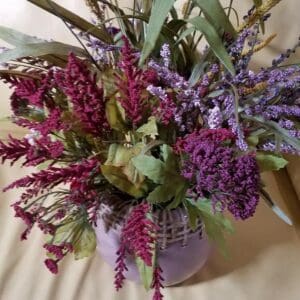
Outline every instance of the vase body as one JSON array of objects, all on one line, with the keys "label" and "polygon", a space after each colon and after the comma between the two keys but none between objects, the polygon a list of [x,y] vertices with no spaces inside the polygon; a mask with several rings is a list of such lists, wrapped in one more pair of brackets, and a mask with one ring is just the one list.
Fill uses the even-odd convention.
[{"label": "vase body", "polygon": [[[164,285],[169,286],[177,284],[189,278],[201,269],[207,260],[211,252],[211,246],[207,238],[202,229],[201,222],[194,232],[189,229],[187,217],[181,212],[176,211],[168,213],[172,222],[166,217],[160,217],[158,222],[161,229],[159,235],[160,236],[158,244],[157,257],[158,263],[163,271]],[[113,226],[107,226],[107,220],[100,214],[98,219],[97,226],[95,229],[97,237],[97,250],[105,261],[114,269],[116,265],[117,253],[120,246],[120,239],[123,221],[121,221]],[[127,279],[140,283],[139,273],[133,257],[128,256],[126,260],[128,271],[124,274]],[[182,222],[184,222],[185,229],[182,228]],[[106,211],[110,209],[106,207]]]}]

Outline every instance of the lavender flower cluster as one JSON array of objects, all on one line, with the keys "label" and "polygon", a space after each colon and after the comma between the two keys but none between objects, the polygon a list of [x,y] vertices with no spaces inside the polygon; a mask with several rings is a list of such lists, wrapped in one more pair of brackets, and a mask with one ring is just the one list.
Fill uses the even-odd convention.
[{"label": "lavender flower cluster", "polygon": [[[258,38],[259,25],[245,29],[229,47],[229,52],[233,58],[237,74],[233,76],[225,72],[221,72],[218,64],[212,64],[195,85],[191,85],[187,80],[171,69],[169,48],[165,45],[161,49],[162,65],[151,60],[148,65],[156,71],[160,81],[160,86],[149,86],[148,91],[164,102],[166,98],[166,90],[172,89],[175,94],[176,109],[169,111],[182,135],[193,132],[195,128],[205,127],[213,129],[222,128],[230,128],[237,138],[236,143],[240,150],[247,151],[248,147],[246,139],[254,127],[247,117],[261,117],[266,121],[272,121],[288,131],[289,135],[296,138],[300,136],[297,120],[299,116],[300,102],[300,67],[296,65],[285,67],[275,67],[283,62],[283,58],[270,68],[265,68],[255,73],[248,67],[255,48],[260,42]],[[275,142],[274,137],[270,136],[260,141],[258,148],[270,151],[275,151]],[[283,141],[282,146],[283,152],[300,153],[297,149]],[[298,46],[298,44],[283,57],[287,58]],[[245,51],[246,46],[250,50]],[[201,115],[201,122],[198,121]]]},{"label": "lavender flower cluster", "polygon": [[233,146],[234,144],[234,136],[229,130],[223,129],[203,129],[198,132],[191,133],[179,142],[183,145],[181,151],[186,157],[183,162],[182,175],[190,181],[194,181],[195,185],[190,190],[191,195],[197,199],[208,197],[212,199],[214,208],[222,211],[226,208],[238,219],[246,219],[254,214],[259,198],[259,188],[260,180],[259,169],[255,157],[253,153],[239,155]]}]

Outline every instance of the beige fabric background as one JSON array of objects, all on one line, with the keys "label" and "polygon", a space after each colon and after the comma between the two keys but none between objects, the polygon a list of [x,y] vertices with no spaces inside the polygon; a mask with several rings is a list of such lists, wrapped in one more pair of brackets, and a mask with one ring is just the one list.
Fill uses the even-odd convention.
[{"label": "beige fabric background", "polygon": [[[247,222],[236,224],[236,234],[227,239],[231,250],[231,258],[227,261],[215,251],[204,268],[196,275],[179,286],[165,289],[165,300],[179,300],[183,299],[200,300],[300,300],[300,294],[300,243],[294,228],[285,224],[274,215],[262,202],[255,217]],[[13,217],[13,213],[9,205],[17,199],[18,191],[12,191],[6,194],[1,194],[0,205],[0,300],[131,300],[152,299],[141,287],[129,282],[121,292],[116,293],[113,288],[113,272],[96,253],[92,258],[76,262],[69,258],[61,265],[59,276],[53,276],[43,266],[44,253],[42,249],[43,236],[35,230],[29,240],[21,243],[18,239],[24,225]],[[74,42],[60,21],[46,13],[40,11],[23,0],[0,1],[0,24],[46,38],[52,38],[68,42]],[[272,45],[258,55],[255,65],[266,64],[271,61],[271,57],[283,49],[293,45],[297,39],[300,32],[300,21],[299,16],[300,0],[284,0],[274,11],[273,16],[267,28],[269,33],[278,32],[278,38]],[[287,212],[289,208],[299,209],[293,217],[298,225],[300,210],[296,192],[300,195],[299,182],[299,160],[292,158],[292,162],[288,169],[276,176],[267,173],[265,180],[273,197]],[[0,187],[24,175],[29,171],[18,167],[11,168],[7,165],[0,168]],[[84,16],[89,15],[81,0],[61,0],[60,3]],[[0,85],[0,117],[9,115],[8,92],[6,88]],[[6,135],[8,131],[13,130],[15,135],[20,135],[21,131],[0,122],[0,136]],[[239,1],[239,11],[244,14],[252,0]]]}]

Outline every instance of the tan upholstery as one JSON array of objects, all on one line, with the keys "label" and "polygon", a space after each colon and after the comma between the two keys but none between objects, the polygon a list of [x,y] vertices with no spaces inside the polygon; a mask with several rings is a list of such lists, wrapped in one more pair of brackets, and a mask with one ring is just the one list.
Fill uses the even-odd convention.
[{"label": "tan upholstery", "polygon": [[[236,224],[236,234],[228,238],[232,257],[227,261],[217,251],[213,254],[203,270],[183,284],[175,287],[165,289],[165,300],[174,300],[300,300],[300,242],[293,227],[288,226],[278,219],[268,207],[262,202],[259,206],[257,213],[250,221]],[[29,240],[21,243],[19,237],[23,227],[20,221],[13,218],[13,212],[9,205],[17,199],[18,191],[12,191],[6,194],[1,194],[0,205],[0,300],[134,300],[151,299],[141,287],[129,282],[118,295],[113,288],[113,271],[96,255],[89,259],[78,261],[68,258],[60,267],[60,273],[57,277],[49,273],[43,265],[44,253],[42,248],[43,237],[40,232],[34,230]],[[0,6],[0,24],[46,38],[53,38],[69,42],[74,41],[60,21],[30,5],[24,0],[2,0]],[[269,62],[272,56],[278,54],[280,50],[293,45],[299,36],[300,22],[299,14],[300,0],[285,0],[275,10],[267,29],[269,33],[278,32],[278,38],[274,42],[272,47],[262,51],[256,65]],[[292,165],[278,175],[268,174],[264,176],[269,190],[273,197],[288,213],[288,208],[298,207],[298,213],[294,213],[294,220],[299,221],[300,208],[296,193],[300,194],[299,159],[292,158]],[[0,187],[24,175],[29,171],[18,167],[11,168],[7,164],[0,169]],[[83,7],[84,0],[62,0],[57,1],[87,17],[87,10]],[[0,89],[1,100],[0,118],[9,114],[8,92],[2,85]],[[18,136],[21,132],[0,121],[0,136],[12,130]],[[251,0],[236,1],[240,6],[240,12],[245,13]]]}]

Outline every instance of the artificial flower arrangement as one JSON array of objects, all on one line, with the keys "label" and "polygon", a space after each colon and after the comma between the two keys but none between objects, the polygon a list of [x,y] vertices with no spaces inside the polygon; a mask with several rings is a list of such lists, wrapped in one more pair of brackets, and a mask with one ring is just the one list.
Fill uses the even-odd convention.
[{"label": "artificial flower arrangement", "polygon": [[[283,64],[300,43],[274,60],[272,66],[255,72],[248,69],[253,55],[269,43],[274,36],[263,38],[262,33],[270,11],[280,0],[255,1],[242,23],[233,26],[228,17],[235,12],[231,0],[228,8],[223,8],[218,0],[187,0],[180,12],[174,8],[175,0],[153,1],[135,0],[129,12],[120,8],[117,1],[85,0],[96,20],[90,23],[50,0],[30,0],[28,1],[59,17],[80,43],[82,48],[53,41],[46,41],[4,27],[0,27],[0,38],[13,45],[14,49],[2,48],[0,78],[13,89],[11,97],[12,121],[30,132],[21,140],[9,136],[7,141],[0,141],[0,158],[13,164],[22,159],[23,166],[36,166],[38,171],[12,183],[3,190],[25,188],[19,200],[13,204],[16,217],[21,218],[27,226],[21,237],[26,240],[33,226],[38,226],[46,235],[45,248],[48,258],[44,261],[49,270],[56,274],[59,262],[72,251],[77,259],[90,256],[96,248],[96,229],[102,205],[110,206],[117,199],[130,208],[122,217],[115,271],[115,284],[117,289],[122,287],[127,269],[126,260],[129,256],[135,260],[146,288],[154,288],[154,299],[162,299],[164,271],[160,266],[157,213],[182,209],[188,218],[188,230],[195,231],[201,221],[209,239],[224,248],[224,232],[231,232],[233,228],[223,212],[228,211],[237,219],[244,220],[254,215],[261,194],[274,207],[264,188],[260,175],[263,171],[279,170],[287,164],[282,153],[299,154],[300,146],[299,116],[300,66]],[[199,51],[199,43],[204,40],[204,46]]]}]

